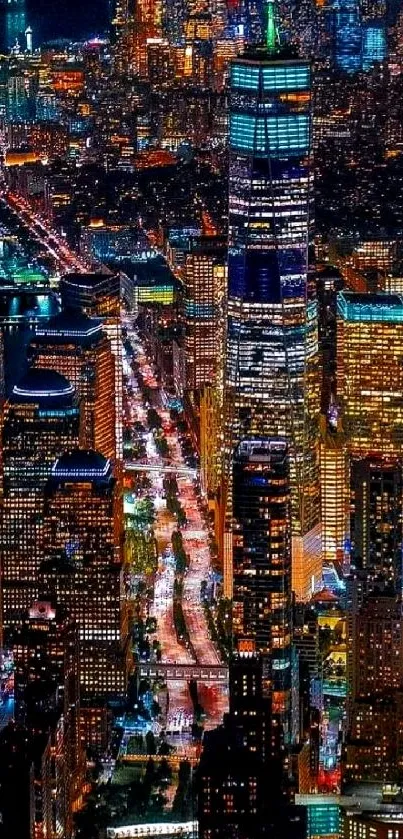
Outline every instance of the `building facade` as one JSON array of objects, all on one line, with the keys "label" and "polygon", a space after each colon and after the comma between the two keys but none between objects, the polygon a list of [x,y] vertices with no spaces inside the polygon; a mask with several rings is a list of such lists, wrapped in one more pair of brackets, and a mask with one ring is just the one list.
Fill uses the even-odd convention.
[{"label": "building facade", "polygon": [[235,451],[233,473],[234,550],[233,555],[233,631],[235,640],[246,637],[252,639],[262,657],[266,693],[271,695],[272,714],[279,717],[286,735],[290,729],[292,675],[291,670],[292,619],[291,606],[291,499],[287,445],[284,441],[265,439],[243,440]]},{"label": "building facade", "polygon": [[110,342],[115,364],[115,426],[117,461],[122,462],[123,454],[122,399],[123,377],[121,319],[121,305],[122,283],[120,275],[111,273],[68,274],[61,278],[60,289],[63,307],[67,309],[80,310],[89,317],[101,318],[106,333]]},{"label": "building facade", "polygon": [[105,333],[100,319],[90,318],[83,313],[64,311],[50,320],[46,325],[38,326],[30,347],[31,361],[34,367],[52,369],[65,376],[74,385],[80,404],[82,445],[86,448],[98,451],[113,462],[117,459],[115,411],[115,365],[110,342]]},{"label": "building facade", "polygon": [[44,488],[55,459],[65,451],[70,451],[79,445],[79,431],[80,421],[79,408],[73,386],[66,378],[51,370],[37,370],[31,369],[13,390],[4,407],[2,431],[3,466],[3,487],[1,529],[2,587],[2,625],[6,637],[9,630],[20,622],[23,611],[27,610],[38,596],[39,570],[42,554],[43,522],[42,518]]},{"label": "building facade", "polygon": [[[272,3],[269,3],[268,47],[249,50],[231,65],[229,201],[228,299],[226,385],[227,459],[230,464],[237,442],[251,435],[284,437],[289,443],[292,493],[293,531],[293,588],[300,599],[308,598],[321,573],[318,422],[319,418],[318,349],[317,306],[311,268],[311,249],[313,230],[313,175],[311,155],[311,70],[308,62],[292,57],[278,46]],[[225,555],[225,585],[227,593],[231,595],[231,539],[227,537]],[[227,517],[229,530],[231,517],[231,490],[230,471],[227,467]]]},{"label": "building facade", "polygon": [[42,586],[69,614],[77,627],[80,658],[80,689],[82,698],[88,703],[124,696],[127,684],[128,626],[124,588],[122,546],[122,500],[118,485],[114,478],[110,461],[98,453],[82,450],[60,457],[54,465],[45,490],[43,561],[41,571]]},{"label": "building facade", "polygon": [[184,267],[184,301],[186,325],[186,386],[194,391],[207,384],[213,384],[219,376],[222,380],[224,329],[224,302],[226,286],[226,262],[227,254],[226,241],[223,237],[211,236],[203,236],[191,240],[189,253],[186,257]]},{"label": "building facade", "polygon": [[337,349],[337,395],[341,410],[342,420],[351,457],[363,458],[369,456],[401,457],[403,440],[403,368],[401,362],[403,342],[403,298],[395,294],[364,294],[342,291],[338,296]]}]

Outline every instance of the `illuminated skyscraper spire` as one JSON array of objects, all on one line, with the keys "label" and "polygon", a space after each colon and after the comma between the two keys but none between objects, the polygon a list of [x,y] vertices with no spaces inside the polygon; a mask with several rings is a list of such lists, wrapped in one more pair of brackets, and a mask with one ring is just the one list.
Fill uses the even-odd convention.
[{"label": "illuminated skyscraper spire", "polygon": [[233,507],[236,501],[231,469],[237,445],[246,440],[280,438],[288,443],[292,510],[293,589],[300,600],[308,599],[321,574],[320,511],[319,478],[317,310],[311,265],[313,225],[313,177],[311,119],[311,68],[309,62],[281,51],[275,1],[267,0],[267,26],[264,49],[251,48],[231,63],[229,198],[229,239],[225,403],[228,442],[225,464],[225,477],[228,502],[226,512],[229,536],[225,544],[225,596],[238,596],[233,574]]},{"label": "illuminated skyscraper spire", "polygon": [[280,39],[279,34],[277,13],[276,0],[267,0],[267,18],[266,41],[267,50],[272,55],[278,53],[280,46]]}]

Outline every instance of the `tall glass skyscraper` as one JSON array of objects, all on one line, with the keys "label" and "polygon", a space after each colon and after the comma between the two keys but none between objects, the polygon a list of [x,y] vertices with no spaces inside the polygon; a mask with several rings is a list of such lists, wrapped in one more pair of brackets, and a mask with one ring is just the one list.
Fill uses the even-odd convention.
[{"label": "tall glass skyscraper", "polygon": [[247,637],[255,643],[257,651],[262,654],[264,684],[271,696],[272,713],[278,717],[284,729],[284,735],[288,738],[291,719],[291,625],[292,619],[291,564],[290,492],[287,445],[284,440],[262,438],[243,440],[234,452],[233,483],[234,546],[233,554],[234,566],[233,632],[235,642]]},{"label": "tall glass skyscraper", "polygon": [[386,28],[383,20],[375,20],[369,22],[364,29],[363,34],[363,47],[362,62],[363,70],[370,70],[376,62],[380,62],[384,61],[387,55],[387,47]]},{"label": "tall glass skyscraper", "polygon": [[361,70],[362,64],[362,39],[363,35],[361,13],[359,0],[334,0],[333,6],[334,18],[333,22],[334,30],[334,56],[335,62],[338,68],[348,73],[352,73]]},{"label": "tall glass skyscraper", "polygon": [[[226,381],[227,463],[231,464],[235,448],[240,441],[255,435],[284,438],[289,444],[291,472],[293,522],[293,588],[301,599],[308,597],[321,572],[318,448],[319,389],[318,380],[317,307],[310,268],[310,258],[313,228],[313,177],[311,151],[311,70],[309,62],[297,58],[279,46],[273,2],[268,3],[267,46],[250,49],[231,64],[228,305]],[[227,537],[225,543],[225,584],[227,595],[232,595],[232,481],[231,468],[227,468]]]}]

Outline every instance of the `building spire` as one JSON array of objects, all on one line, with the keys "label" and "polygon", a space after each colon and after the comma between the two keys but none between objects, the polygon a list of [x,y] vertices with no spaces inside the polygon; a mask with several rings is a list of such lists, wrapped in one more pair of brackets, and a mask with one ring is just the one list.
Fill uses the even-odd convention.
[{"label": "building spire", "polygon": [[266,40],[266,46],[269,53],[274,54],[278,52],[280,45],[280,39],[279,35],[277,15],[276,0],[267,0],[267,17]]}]

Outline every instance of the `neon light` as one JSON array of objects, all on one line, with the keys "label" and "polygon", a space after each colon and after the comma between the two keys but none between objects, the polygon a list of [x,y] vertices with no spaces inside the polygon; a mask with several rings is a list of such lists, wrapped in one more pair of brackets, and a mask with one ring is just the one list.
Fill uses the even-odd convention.
[{"label": "neon light", "polygon": [[132,825],[114,828],[107,828],[107,835],[108,839],[134,839],[134,837],[180,836],[184,837],[185,835],[196,836],[198,832],[198,823],[195,821],[183,822],[172,823],[168,822],[160,823],[153,823]]},{"label": "neon light", "polygon": [[42,398],[50,398],[71,395],[74,393],[74,386],[70,384],[62,389],[57,390],[33,390],[22,388],[17,385],[14,386],[13,390],[13,394],[19,396],[33,397]]},{"label": "neon light", "polygon": [[263,66],[246,63],[233,63],[231,71],[231,90],[239,89],[255,91],[259,90],[260,81],[265,92],[277,92],[309,90],[311,81],[310,66],[306,63],[293,63],[287,64],[274,62]]},{"label": "neon light", "polygon": [[87,337],[92,335],[98,332],[102,331],[102,323],[90,328],[86,330],[72,330],[61,328],[59,330],[51,329],[36,329],[36,335],[40,337],[44,337],[53,336],[59,337],[61,335],[68,337]]},{"label": "neon light", "polygon": [[338,300],[337,305],[340,316],[345,320],[359,322],[403,322],[403,298],[399,295],[377,294],[373,295],[369,294],[364,295],[345,292],[341,292],[338,296]]},{"label": "neon light", "polygon": [[108,459],[103,467],[95,468],[97,467],[87,467],[84,465],[81,467],[73,467],[71,468],[60,466],[60,461],[57,461],[52,468],[52,474],[60,478],[64,478],[68,479],[72,477],[84,478],[102,478],[106,476],[110,470],[111,466],[110,460]]},{"label": "neon light", "polygon": [[305,153],[309,150],[310,132],[310,119],[308,114],[289,114],[285,115],[257,117],[253,115],[237,112],[233,112],[230,118],[230,141],[233,149],[276,157],[283,153],[291,154]]},{"label": "neon light", "polygon": [[268,52],[272,55],[279,51],[280,43],[279,33],[277,23],[277,18],[275,0],[268,0],[267,5],[267,16],[266,39],[266,44]]}]

